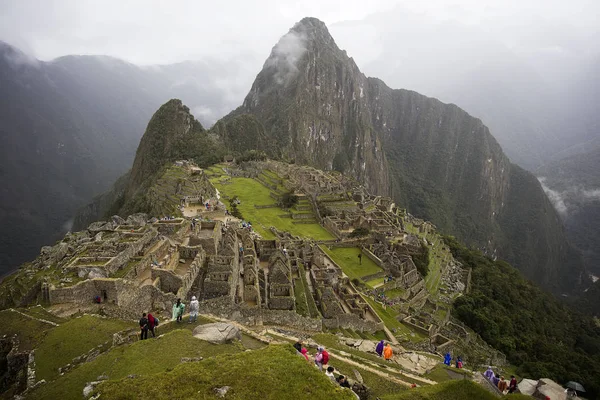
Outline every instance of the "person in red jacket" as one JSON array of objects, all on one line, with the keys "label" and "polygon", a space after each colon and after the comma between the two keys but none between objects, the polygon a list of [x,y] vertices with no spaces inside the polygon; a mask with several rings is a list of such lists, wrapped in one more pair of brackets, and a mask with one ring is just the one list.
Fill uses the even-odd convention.
[{"label": "person in red jacket", "polygon": [[156,322],[154,317],[150,312],[147,314],[148,326],[148,330],[152,335],[152,337],[155,337],[155,322]]}]

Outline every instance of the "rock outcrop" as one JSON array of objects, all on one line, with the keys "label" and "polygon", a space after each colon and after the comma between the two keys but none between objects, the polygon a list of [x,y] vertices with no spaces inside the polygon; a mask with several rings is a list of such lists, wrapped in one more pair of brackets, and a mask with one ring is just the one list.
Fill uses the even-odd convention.
[{"label": "rock outcrop", "polygon": [[241,340],[241,334],[240,329],[230,324],[218,322],[220,323],[214,323],[197,326],[193,332],[193,336],[199,339],[207,341],[214,344],[221,344],[228,343],[234,340]]}]

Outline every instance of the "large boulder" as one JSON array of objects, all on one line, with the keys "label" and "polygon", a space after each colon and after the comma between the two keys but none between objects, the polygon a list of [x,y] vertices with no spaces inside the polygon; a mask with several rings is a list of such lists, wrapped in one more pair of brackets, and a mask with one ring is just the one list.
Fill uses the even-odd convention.
[{"label": "large boulder", "polygon": [[238,328],[228,323],[219,322],[204,325],[200,325],[195,328],[193,332],[193,336],[199,339],[207,341],[214,344],[224,344],[233,341],[234,339],[241,340],[241,333]]},{"label": "large boulder", "polygon": [[375,353],[375,351],[377,343],[372,341],[367,340],[363,340],[361,344],[358,347],[359,350],[365,352],[371,353]]}]

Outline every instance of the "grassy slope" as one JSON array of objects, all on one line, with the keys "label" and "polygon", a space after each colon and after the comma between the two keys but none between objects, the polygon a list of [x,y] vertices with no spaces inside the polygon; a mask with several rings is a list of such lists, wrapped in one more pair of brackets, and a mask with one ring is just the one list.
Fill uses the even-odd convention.
[{"label": "grassy slope", "polygon": [[302,358],[297,356],[291,346],[280,346],[272,345],[263,350],[223,356],[204,360],[198,363],[190,363],[179,365],[172,371],[165,374],[146,376],[140,378],[106,382],[99,386],[98,391],[102,393],[102,399],[127,399],[150,398],[160,399],[165,398],[175,399],[194,398],[203,399],[216,397],[213,388],[231,386],[225,398],[232,399],[274,399],[281,400],[306,398],[317,399],[355,399],[352,394],[331,383],[327,377],[309,364]]},{"label": "grassy slope", "polygon": [[14,311],[4,310],[0,312],[0,319],[2,322],[0,325],[0,336],[6,335],[11,336],[17,334],[19,341],[19,350],[33,350],[38,344],[42,342],[47,334],[47,332],[54,328],[54,326],[46,323],[29,318]]},{"label": "grassy slope", "polygon": [[[487,391],[477,384],[469,380],[456,380],[432,386],[412,389],[401,393],[389,395],[385,395],[380,398],[383,400],[402,400],[406,399],[415,400],[463,400],[467,399],[480,400],[495,400],[499,398]],[[503,397],[508,400],[531,399],[531,396],[515,395],[508,395]]]},{"label": "grassy slope", "polygon": [[129,328],[136,328],[136,323],[84,315],[84,316],[70,320],[51,330],[36,350],[36,378],[50,380],[58,377],[58,368],[70,363],[72,359],[111,339],[113,334],[118,331]]},{"label": "grassy slope", "polygon": [[156,339],[136,342],[129,346],[123,346],[117,347],[89,362],[80,366],[50,383],[42,386],[30,394],[29,399],[79,399],[86,382],[95,381],[98,376],[105,374],[111,379],[119,379],[124,378],[131,374],[142,376],[168,371],[180,363],[182,357],[209,357],[220,354],[240,352],[244,348],[239,344],[215,345],[194,338],[189,330],[177,330]]},{"label": "grassy slope", "polygon": [[332,248],[330,251],[325,245],[320,247],[343,269],[344,273],[350,277],[350,279],[361,279],[362,277],[377,273],[382,271],[382,269],[370,259],[364,255],[362,258],[362,265],[359,261],[358,255],[362,251],[358,248]]},{"label": "grassy slope", "polygon": [[246,220],[251,222],[255,230],[259,233],[266,239],[273,239],[274,235],[269,230],[270,226],[274,226],[278,229],[287,231],[294,235],[313,238],[319,240],[325,240],[333,238],[330,233],[318,224],[293,224],[292,218],[284,218],[280,216],[287,212],[279,208],[256,209],[254,205],[265,205],[274,204],[276,200],[269,196],[270,190],[256,180],[248,178],[232,178],[228,184],[221,184],[218,179],[213,178],[211,181],[223,195],[229,198],[236,196],[240,199],[241,203],[238,208],[241,213]]}]

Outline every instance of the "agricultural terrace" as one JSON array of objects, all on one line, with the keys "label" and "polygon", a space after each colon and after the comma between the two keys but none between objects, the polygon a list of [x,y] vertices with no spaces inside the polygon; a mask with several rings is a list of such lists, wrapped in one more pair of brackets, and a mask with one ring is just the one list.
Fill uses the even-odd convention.
[{"label": "agricultural terrace", "polygon": [[311,238],[318,240],[327,240],[334,239],[332,235],[312,218],[311,223],[301,223],[291,217],[293,213],[309,214],[307,212],[292,210],[285,210],[278,206],[276,198],[283,193],[280,185],[275,187],[279,190],[270,189],[258,180],[250,178],[230,178],[226,176],[222,168],[213,167],[209,170],[210,181],[217,188],[221,194],[223,202],[227,205],[228,200],[236,196],[240,202],[237,207],[245,220],[251,223],[254,229],[265,239],[275,239],[269,228],[273,226],[279,230],[288,232],[297,236]]},{"label": "agricultural terrace", "polygon": [[375,282],[383,282],[383,277],[373,280],[370,282],[365,282],[363,278],[377,273],[384,272],[381,268],[365,255],[363,253],[362,260],[357,256],[362,253],[360,249],[356,247],[348,248],[330,248],[322,244],[321,248],[334,262],[340,266],[345,274],[352,280],[356,279],[372,287]]}]

